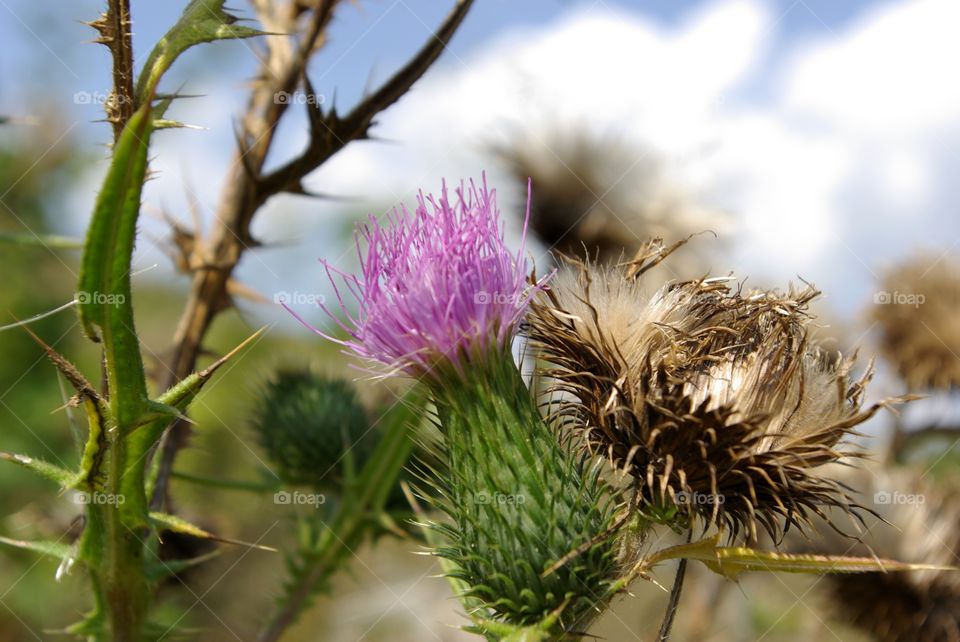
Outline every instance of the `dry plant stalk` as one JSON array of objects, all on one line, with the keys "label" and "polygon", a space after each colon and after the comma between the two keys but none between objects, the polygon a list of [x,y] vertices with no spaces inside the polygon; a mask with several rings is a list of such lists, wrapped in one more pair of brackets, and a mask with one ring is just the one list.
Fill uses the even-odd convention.
[{"label": "dry plant stalk", "polygon": [[87,24],[98,32],[100,36],[94,41],[108,47],[113,58],[112,73],[113,86],[105,106],[107,121],[111,124],[116,142],[125,125],[136,109],[134,89],[134,75],[130,4],[129,0],[109,0],[107,10],[98,19]]}]

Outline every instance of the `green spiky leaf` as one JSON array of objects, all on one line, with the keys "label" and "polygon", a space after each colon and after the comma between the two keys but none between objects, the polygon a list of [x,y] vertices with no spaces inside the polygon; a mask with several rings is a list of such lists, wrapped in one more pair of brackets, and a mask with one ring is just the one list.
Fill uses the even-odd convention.
[{"label": "green spiky leaf", "polygon": [[104,420],[102,411],[98,402],[88,398],[84,398],[83,403],[87,415],[88,433],[87,440],[82,453],[80,466],[81,470],[80,475],[86,482],[88,486],[94,487],[103,473],[101,469],[104,462],[104,458],[107,447],[107,438],[104,427]]},{"label": "green spiky leaf", "polygon": [[175,532],[198,538],[243,546],[267,551],[276,552],[275,548],[254,543],[250,543],[239,540],[218,536],[178,516],[160,512],[151,512],[149,516],[154,525]]},{"label": "green spiky leaf", "polygon": [[179,20],[154,47],[144,65],[137,83],[136,94],[138,104],[142,104],[156,89],[160,79],[173,63],[184,51],[197,44],[219,40],[248,38],[266,34],[260,30],[236,24],[239,19],[224,9],[225,0],[193,0],[184,10]]},{"label": "green spiky leaf", "polygon": [[107,624],[104,610],[98,608],[86,614],[82,620],[66,627],[65,632],[85,639],[97,640],[106,639],[107,633]]},{"label": "green spiky leaf", "polygon": [[214,550],[206,554],[193,558],[178,560],[158,561],[154,563],[147,564],[145,568],[145,573],[150,581],[156,582],[183,572],[184,571],[202,564],[216,557],[220,554],[220,550]]},{"label": "green spiky leaf", "polygon": [[202,130],[206,128],[200,126],[192,125],[180,121],[165,119],[156,119],[154,122],[154,129],[185,129]]},{"label": "green spiky leaf", "polygon": [[161,394],[157,399],[157,403],[169,408],[173,408],[183,411],[196,396],[217,370],[245,348],[255,342],[264,334],[266,327],[262,327],[255,332],[225,355],[207,367],[200,371],[191,374]]},{"label": "green spiky leaf", "polygon": [[213,535],[207,531],[178,516],[160,512],[150,512],[150,518],[157,526],[161,526],[171,531],[203,539],[212,539]]},{"label": "green spiky leaf", "polygon": [[959,570],[952,567],[907,563],[891,560],[869,557],[782,553],[756,550],[748,547],[729,547],[719,546],[719,535],[696,542],[667,548],[649,557],[643,564],[646,569],[663,560],[684,558],[700,561],[714,572],[735,581],[742,572],[753,571],[782,572],[812,574],[881,572],[927,570]]},{"label": "green spiky leaf", "polygon": [[4,544],[8,546],[30,551],[41,555],[61,560],[68,557],[73,553],[70,545],[58,542],[46,541],[41,540],[33,541],[18,540],[0,536],[0,544]]},{"label": "green spiky leaf", "polygon": [[0,460],[9,461],[19,465],[57,484],[63,489],[68,489],[73,487],[79,478],[78,473],[63,468],[51,463],[25,455],[0,452]]},{"label": "green spiky leaf", "polygon": [[0,233],[0,243],[5,243],[23,246],[32,246],[56,249],[81,249],[83,246],[83,240],[64,236],[47,234],[36,234]]}]

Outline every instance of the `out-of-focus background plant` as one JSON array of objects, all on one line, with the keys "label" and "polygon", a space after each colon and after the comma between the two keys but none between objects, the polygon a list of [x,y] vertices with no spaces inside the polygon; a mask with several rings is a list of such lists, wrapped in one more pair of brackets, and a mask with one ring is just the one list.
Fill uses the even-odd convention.
[{"label": "out-of-focus background plant", "polygon": [[[477,176],[485,168],[498,189],[510,239],[518,238],[528,177],[534,181],[528,252],[542,273],[552,268],[548,249],[615,263],[654,236],[691,242],[659,268],[663,280],[733,273],[759,288],[805,279],[823,291],[815,333],[844,351],[878,356],[878,374],[867,401],[911,393],[926,397],[859,427],[872,460],[861,473],[836,472],[879,517],[867,516],[866,548],[823,531],[809,540],[788,534],[784,546],[797,552],[864,554],[937,565],[958,565],[956,493],[960,419],[956,396],[960,356],[960,229],[956,183],[960,90],[950,81],[959,8],[947,0],[836,3],[825,0],[475,3],[251,0],[231,9],[268,36],[191,49],[164,77],[158,93],[178,94],[164,118],[200,128],[155,132],[132,271],[138,332],[152,391],[161,391],[227,353],[264,324],[268,328],[216,373],[184,419],[166,431],[155,455],[159,480],[151,508],[176,514],[218,537],[280,549],[281,554],[160,530],[159,559],[205,561],[160,580],[153,608],[161,639],[411,640],[472,638],[454,627],[466,623],[435,558],[410,554],[426,546],[408,497],[422,479],[407,471],[387,485],[363,467],[422,403],[401,383],[362,379],[333,345],[308,334],[276,304],[282,301],[314,324],[328,323],[315,307],[334,298],[317,256],[351,272],[357,266],[351,224],[368,214],[380,215],[442,177]],[[1,1],[0,153],[0,327],[59,308],[75,297],[83,236],[109,164],[115,129],[130,117],[136,103],[112,100],[117,68],[139,70],[188,3],[127,3],[133,23],[132,66],[116,65],[117,49],[88,43],[106,35],[88,27],[108,5],[92,0],[65,4]],[[673,634],[677,640],[960,640],[960,589],[954,573],[930,571],[874,576],[744,575],[736,586],[691,564]],[[71,468],[78,460],[73,435],[85,436],[85,410],[69,403],[74,391],[22,327],[0,331],[0,448]],[[0,640],[44,639],[80,619],[92,603],[85,579],[29,552],[6,546],[0,553]],[[0,534],[15,541],[50,540],[69,546],[80,536],[84,506],[23,468],[0,466]],[[615,640],[654,638],[668,595],[646,583],[635,597],[619,598],[590,633]],[[100,349],[85,339],[72,308],[29,323],[30,329],[100,385]],[[416,427],[421,475],[437,468],[431,426]],[[663,566],[653,577],[669,589],[673,569]]]}]

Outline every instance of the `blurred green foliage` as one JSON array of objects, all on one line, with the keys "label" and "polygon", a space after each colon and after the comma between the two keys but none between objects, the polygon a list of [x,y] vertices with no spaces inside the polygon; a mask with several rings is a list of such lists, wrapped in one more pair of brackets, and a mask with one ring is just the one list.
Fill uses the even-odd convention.
[{"label": "blurred green foliage", "polygon": [[[41,348],[21,329],[0,332],[0,450],[26,454],[60,464],[75,464],[77,459],[66,412],[56,410],[65,403],[56,372],[47,361]],[[52,230],[64,204],[61,195],[80,170],[82,157],[68,140],[52,141],[41,128],[8,124],[0,127],[0,233],[36,239]],[[0,325],[6,325],[66,304],[74,295],[77,251],[50,249],[41,244],[0,243]],[[0,609],[0,640],[24,639],[20,617],[34,630],[51,621],[51,614],[80,608],[79,592],[68,587],[82,585],[81,578],[68,578],[66,590],[49,591],[56,565],[22,551],[8,550],[0,551],[0,594],[8,609]],[[77,510],[65,500],[49,502],[54,487],[19,467],[0,465],[0,512],[4,517],[0,524],[3,534],[19,539],[30,539],[39,533],[56,538],[66,537]],[[82,338],[76,331],[76,315],[67,311],[35,322],[31,329],[60,351],[75,354]]]}]

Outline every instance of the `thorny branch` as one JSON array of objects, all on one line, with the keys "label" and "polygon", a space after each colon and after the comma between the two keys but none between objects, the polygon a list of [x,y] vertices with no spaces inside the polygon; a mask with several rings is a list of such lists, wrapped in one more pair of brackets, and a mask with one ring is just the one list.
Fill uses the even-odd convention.
[{"label": "thorny branch", "polygon": [[[266,32],[301,34],[299,38],[271,37],[237,134],[238,146],[216,214],[215,226],[202,244],[194,242],[187,265],[193,274],[191,289],[174,338],[174,347],[160,387],[171,385],[194,370],[204,337],[217,314],[230,307],[231,274],[245,251],[259,244],[250,234],[251,221],[260,207],[272,196],[282,192],[306,194],[301,180],[354,140],[366,139],[376,116],[403,96],[438,58],[473,4],[473,0],[459,0],[442,24],[416,54],[386,82],[341,118],[333,107],[325,113],[315,101],[307,101],[310,127],[309,143],[301,153],[268,173],[262,169],[274,140],[276,128],[289,106],[289,101],[276,100],[280,92],[292,93],[302,82],[305,92],[314,94],[305,72],[311,56],[325,43],[325,33],[340,0],[320,0],[311,10],[298,1],[278,7],[268,0],[253,0],[254,7]],[[190,429],[185,421],[177,421],[167,430],[157,455],[161,458],[153,505],[159,508],[168,503],[167,487],[176,453],[186,444]]]},{"label": "thorny branch", "polygon": [[87,24],[98,31],[99,37],[94,41],[108,47],[113,58],[113,87],[105,106],[108,121],[113,128],[114,140],[118,139],[127,121],[135,111],[134,94],[134,78],[130,2],[126,0],[109,0],[107,10],[96,20]]}]

